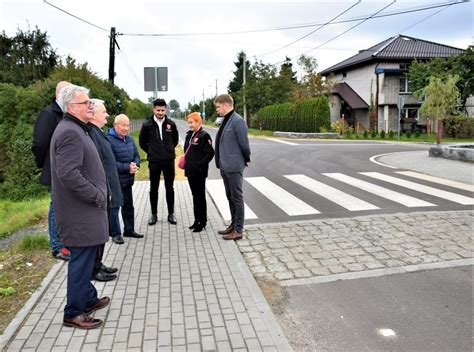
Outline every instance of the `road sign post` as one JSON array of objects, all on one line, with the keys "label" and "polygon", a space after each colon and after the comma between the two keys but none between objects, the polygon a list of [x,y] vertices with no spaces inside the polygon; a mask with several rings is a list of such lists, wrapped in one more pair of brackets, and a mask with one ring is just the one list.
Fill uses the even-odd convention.
[{"label": "road sign post", "polygon": [[155,100],[157,97],[157,91],[168,91],[168,67],[144,67],[144,80],[145,84],[144,85],[145,91],[153,91]]}]

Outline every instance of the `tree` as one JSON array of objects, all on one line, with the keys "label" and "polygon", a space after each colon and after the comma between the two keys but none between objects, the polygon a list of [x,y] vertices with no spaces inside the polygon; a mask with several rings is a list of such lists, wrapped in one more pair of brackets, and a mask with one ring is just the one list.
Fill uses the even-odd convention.
[{"label": "tree", "polygon": [[169,108],[172,110],[179,110],[180,106],[179,102],[177,100],[173,99],[171,100],[170,100],[169,104]]},{"label": "tree", "polygon": [[325,95],[328,96],[331,92],[331,88],[330,83],[321,76],[317,71],[318,64],[316,59],[308,56],[303,55],[298,59],[298,63],[303,70],[303,75],[299,85],[297,85],[293,93],[294,99],[298,101],[313,97]]},{"label": "tree", "polygon": [[474,47],[470,46],[463,54],[447,58],[436,58],[427,62],[414,61],[410,67],[408,75],[413,91],[421,90],[429,84],[429,79],[431,76],[446,80],[449,75],[453,76],[456,75],[460,78],[456,84],[460,93],[460,102],[461,110],[465,110],[466,101],[469,96],[474,95]]},{"label": "tree", "polygon": [[60,62],[60,58],[50,44],[46,32],[41,32],[36,26],[36,30],[24,32],[19,29],[14,37],[8,37],[4,31],[0,35],[0,82],[7,83],[12,83],[16,85],[25,87],[35,81],[47,78]]},{"label": "tree", "polygon": [[460,97],[459,91],[456,85],[460,77],[448,75],[446,79],[442,79],[434,76],[429,77],[429,84],[424,88],[415,92],[414,95],[419,99],[425,98],[425,100],[421,106],[419,111],[421,118],[432,117],[435,124],[437,120],[448,116],[456,112],[456,108]]},{"label": "tree", "polygon": [[[244,59],[246,56],[244,51],[242,51],[238,53],[237,58],[237,62],[233,62],[237,69],[234,72],[234,76],[233,80],[229,83],[228,90],[230,94],[239,92],[240,91],[243,85],[243,67]],[[248,81],[250,78],[250,63],[247,59],[246,62],[246,80]]]},{"label": "tree", "polygon": [[81,64],[76,63],[76,60],[68,56],[65,61],[65,63],[58,66],[50,76],[51,81],[57,82],[64,80],[68,81],[74,84],[86,87],[90,89],[89,97],[98,98],[104,100],[108,113],[112,116],[114,116],[125,112],[126,106],[126,101],[131,100],[126,92],[109,81],[100,78],[89,68],[87,63]]}]

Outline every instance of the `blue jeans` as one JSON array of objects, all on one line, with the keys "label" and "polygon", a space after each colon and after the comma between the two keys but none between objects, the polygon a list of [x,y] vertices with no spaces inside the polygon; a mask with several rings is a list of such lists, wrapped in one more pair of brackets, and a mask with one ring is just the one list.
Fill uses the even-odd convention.
[{"label": "blue jeans", "polygon": [[52,200],[50,203],[48,215],[48,228],[50,240],[50,246],[53,253],[57,253],[61,251],[61,250],[64,246],[61,242],[59,238],[57,228],[55,222],[54,212]]}]

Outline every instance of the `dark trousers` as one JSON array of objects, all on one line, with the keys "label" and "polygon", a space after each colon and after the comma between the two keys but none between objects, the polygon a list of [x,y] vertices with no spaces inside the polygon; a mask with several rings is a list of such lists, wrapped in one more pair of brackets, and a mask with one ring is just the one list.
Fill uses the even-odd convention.
[{"label": "dark trousers", "polygon": [[107,212],[108,210],[109,230],[109,236],[113,237],[120,236],[121,236],[121,231],[119,217],[119,207],[113,208],[108,207]]},{"label": "dark trousers", "polygon": [[231,222],[230,226],[234,228],[238,232],[242,233],[244,225],[244,212],[243,189],[242,187],[243,183],[243,175],[241,172],[227,173],[221,171],[221,175],[224,183],[226,194],[227,199],[228,199],[231,216]]},{"label": "dark trousers", "polygon": [[192,193],[193,199],[193,204],[194,220],[201,223],[206,224],[207,220],[207,207],[205,189],[205,184],[206,178],[201,176],[195,177],[188,177],[188,182]]},{"label": "dark trousers", "polygon": [[99,272],[101,271],[102,266],[102,262],[105,246],[105,244],[100,244],[102,245],[98,245],[97,248],[94,265],[93,269],[92,276],[94,276]]},{"label": "dark trousers", "polygon": [[68,247],[71,253],[70,259],[68,263],[67,284],[67,301],[64,312],[64,318],[71,318],[80,315],[84,312],[85,308],[94,305],[97,301],[97,292],[90,280],[94,265],[97,249],[98,246],[90,246],[86,247]]},{"label": "dark trousers", "polygon": [[[124,225],[124,233],[130,233],[134,232],[134,211],[133,200],[132,185],[127,185],[129,186],[122,187],[123,199],[123,205],[121,209],[121,212]],[[118,210],[117,212],[117,218],[118,216]]]},{"label": "dark trousers", "polygon": [[161,172],[163,172],[164,179],[166,192],[166,200],[169,214],[174,213],[174,187],[175,169],[175,165],[174,160],[164,160],[166,161],[153,162],[149,162],[150,190],[150,194],[151,214],[157,214],[158,194]]}]

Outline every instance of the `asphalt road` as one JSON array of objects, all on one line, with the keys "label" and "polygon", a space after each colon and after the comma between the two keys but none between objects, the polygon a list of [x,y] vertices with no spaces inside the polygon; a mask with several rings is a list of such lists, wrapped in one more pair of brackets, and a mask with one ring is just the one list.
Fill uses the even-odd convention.
[{"label": "asphalt road", "polygon": [[[295,351],[469,351],[473,351],[472,338],[472,266],[354,280],[349,280],[303,286],[294,286],[283,288],[271,301],[272,307],[278,318],[284,332]],[[389,335],[393,332],[393,336],[382,336],[380,329],[387,329]]]},{"label": "asphalt road", "polygon": [[[341,217],[351,217],[374,214],[388,214],[402,212],[441,210],[463,210],[472,208],[472,201],[464,204],[419,190],[421,185],[432,187],[438,190],[450,192],[467,197],[473,197],[471,192],[452,188],[443,184],[437,184],[394,173],[392,169],[371,162],[370,158],[375,155],[397,152],[427,150],[429,145],[370,141],[325,141],[261,138],[250,138],[252,152],[251,163],[244,173],[244,189],[246,208],[246,224],[278,223],[282,222]],[[226,221],[226,200],[221,198],[222,190],[213,188],[221,178],[212,160],[207,185],[209,194],[217,205]],[[414,190],[377,177],[387,177],[416,183]],[[184,138],[187,127],[184,121],[177,121],[181,137]],[[336,191],[340,191],[345,203],[340,203],[335,197]],[[320,193],[322,185],[329,187],[325,196]],[[217,129],[205,127],[214,138]],[[312,183],[314,191],[305,186],[304,182]],[[390,193],[382,196],[376,192],[387,192],[388,189]],[[353,185],[354,181],[363,185]],[[363,204],[352,204],[355,202],[363,202]]]}]

